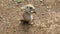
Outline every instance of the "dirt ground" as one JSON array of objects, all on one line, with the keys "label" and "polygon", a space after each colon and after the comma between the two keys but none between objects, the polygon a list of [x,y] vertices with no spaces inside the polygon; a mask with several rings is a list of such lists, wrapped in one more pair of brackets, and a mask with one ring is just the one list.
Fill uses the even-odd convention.
[{"label": "dirt ground", "polygon": [[[16,0],[0,0],[0,34],[60,34],[60,0],[45,0],[42,2],[39,0],[25,0],[21,3],[17,3]],[[29,4],[29,3],[34,5],[36,7],[35,12],[36,10],[36,14],[34,18],[35,19],[34,22],[35,24],[34,25],[30,25],[22,24],[20,20],[23,19],[22,16],[22,15],[24,11],[22,10],[21,9],[22,6]]]}]

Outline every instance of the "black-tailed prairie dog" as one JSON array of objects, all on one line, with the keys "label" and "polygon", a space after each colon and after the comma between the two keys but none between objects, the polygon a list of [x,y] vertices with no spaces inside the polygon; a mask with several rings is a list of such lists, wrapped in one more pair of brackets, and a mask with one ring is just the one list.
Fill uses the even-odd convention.
[{"label": "black-tailed prairie dog", "polygon": [[29,24],[32,24],[34,17],[34,15],[33,14],[37,12],[35,12],[35,8],[32,4],[28,4],[20,8],[25,10],[23,14],[23,18],[24,20],[29,22]]}]

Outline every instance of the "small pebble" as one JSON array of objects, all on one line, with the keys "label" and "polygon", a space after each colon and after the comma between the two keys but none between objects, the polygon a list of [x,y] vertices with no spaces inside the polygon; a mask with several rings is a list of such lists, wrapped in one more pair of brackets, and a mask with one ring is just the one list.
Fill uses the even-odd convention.
[{"label": "small pebble", "polygon": [[3,19],[0,15],[0,21]]},{"label": "small pebble", "polygon": [[40,0],[41,5],[43,6],[44,4],[44,0]]},{"label": "small pebble", "polygon": [[47,9],[51,8],[47,6]]},{"label": "small pebble", "polygon": [[1,4],[2,7],[5,5]]},{"label": "small pebble", "polygon": [[9,31],[5,32],[8,33],[9,33]]},{"label": "small pebble", "polygon": [[0,19],[3,19],[1,16]]},{"label": "small pebble", "polygon": [[47,6],[47,9],[50,9],[51,7],[52,6]]},{"label": "small pebble", "polygon": [[41,15],[46,15],[44,13]]},{"label": "small pebble", "polygon": [[43,2],[45,0],[40,0],[40,2]]},{"label": "small pebble", "polygon": [[60,3],[60,0],[57,1]]},{"label": "small pebble", "polygon": [[16,32],[15,30],[14,32]]},{"label": "small pebble", "polygon": [[58,0],[59,1],[60,3],[60,0]]}]

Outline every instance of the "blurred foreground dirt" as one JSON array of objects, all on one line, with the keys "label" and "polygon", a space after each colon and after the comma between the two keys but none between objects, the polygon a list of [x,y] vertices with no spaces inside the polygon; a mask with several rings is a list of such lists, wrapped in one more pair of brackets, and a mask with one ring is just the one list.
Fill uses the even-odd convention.
[{"label": "blurred foreground dirt", "polygon": [[[14,0],[0,0],[0,34],[60,34],[60,0],[46,0],[42,1],[44,2],[43,6],[40,1],[41,0],[24,0],[24,2],[20,3],[18,3]],[[23,19],[22,16],[22,15],[24,11],[20,9],[22,8],[21,7],[27,4],[29,4],[29,3],[34,5],[36,8],[37,15],[36,13],[34,22],[35,24],[31,26],[32,25],[28,25],[20,24],[20,20]]]}]

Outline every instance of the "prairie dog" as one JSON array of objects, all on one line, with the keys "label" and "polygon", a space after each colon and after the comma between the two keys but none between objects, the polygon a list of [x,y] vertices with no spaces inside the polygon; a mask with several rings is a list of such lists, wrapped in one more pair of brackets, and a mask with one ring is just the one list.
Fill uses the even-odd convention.
[{"label": "prairie dog", "polygon": [[26,5],[20,8],[22,9],[26,10],[25,11],[23,15],[23,18],[24,20],[29,22],[29,24],[31,24],[34,18],[34,15],[32,14],[37,13],[35,11],[35,7],[33,5],[29,4],[27,5]]}]

